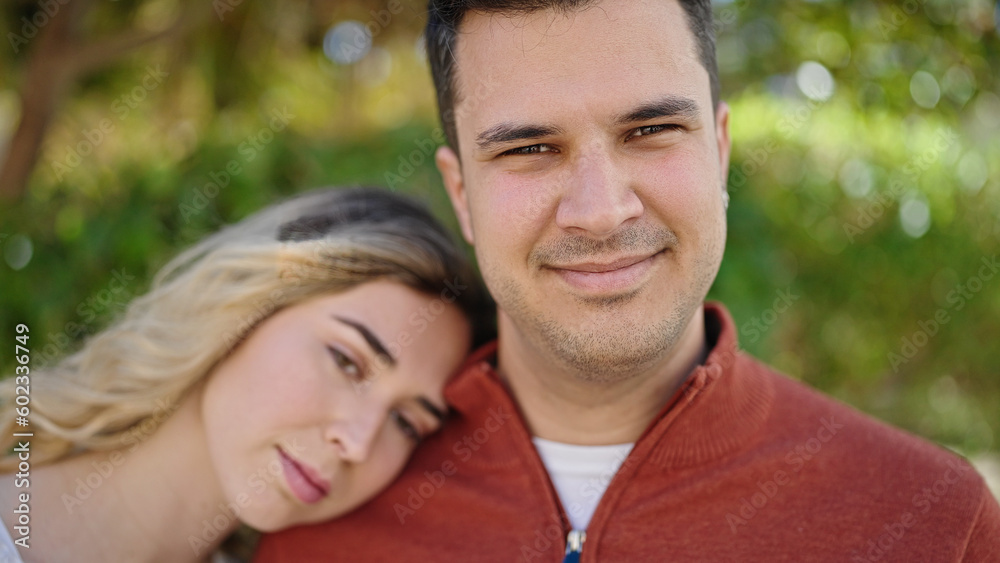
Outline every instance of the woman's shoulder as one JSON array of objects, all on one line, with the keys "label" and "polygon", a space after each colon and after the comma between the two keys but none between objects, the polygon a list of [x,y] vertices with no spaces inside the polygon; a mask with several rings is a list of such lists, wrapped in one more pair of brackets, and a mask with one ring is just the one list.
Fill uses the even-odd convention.
[{"label": "woman's shoulder", "polygon": [[0,561],[7,563],[23,563],[16,546],[7,528],[6,524],[0,521]]}]

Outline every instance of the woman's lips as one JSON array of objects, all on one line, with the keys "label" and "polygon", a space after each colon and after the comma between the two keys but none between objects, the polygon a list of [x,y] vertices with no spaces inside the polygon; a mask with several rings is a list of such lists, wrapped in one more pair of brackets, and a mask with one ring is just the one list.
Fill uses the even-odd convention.
[{"label": "woman's lips", "polygon": [[330,487],[329,482],[321,478],[314,469],[293,459],[279,447],[277,449],[285,477],[289,487],[295,496],[304,503],[311,504],[318,502],[328,495]]},{"label": "woman's lips", "polygon": [[629,290],[639,283],[651,268],[654,262],[663,251],[644,257],[622,258],[606,264],[590,263],[552,268],[565,282],[577,289],[587,293],[601,294],[618,293]]}]

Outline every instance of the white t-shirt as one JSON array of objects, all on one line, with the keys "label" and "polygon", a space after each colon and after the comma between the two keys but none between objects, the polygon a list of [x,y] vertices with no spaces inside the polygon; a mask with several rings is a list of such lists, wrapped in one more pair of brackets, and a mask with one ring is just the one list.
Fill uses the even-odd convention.
[{"label": "white t-shirt", "polygon": [[551,479],[574,530],[586,530],[592,516],[608,485],[633,447],[632,443],[598,446],[584,446],[561,443],[534,437],[532,440]]}]

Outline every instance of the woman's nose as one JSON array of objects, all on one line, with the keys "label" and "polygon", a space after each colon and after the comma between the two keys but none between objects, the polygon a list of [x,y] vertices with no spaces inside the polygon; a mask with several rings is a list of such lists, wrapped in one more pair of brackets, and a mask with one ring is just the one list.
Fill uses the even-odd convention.
[{"label": "woman's nose", "polygon": [[388,416],[387,410],[383,413],[378,409],[370,408],[351,416],[340,419],[327,426],[325,438],[336,446],[337,452],[344,461],[355,463],[361,463],[368,459],[374,447],[375,443]]}]

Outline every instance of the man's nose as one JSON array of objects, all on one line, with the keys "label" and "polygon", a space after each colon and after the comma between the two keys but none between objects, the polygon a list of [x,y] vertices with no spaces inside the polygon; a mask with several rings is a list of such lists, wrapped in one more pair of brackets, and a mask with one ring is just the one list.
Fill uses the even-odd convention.
[{"label": "man's nose", "polygon": [[386,409],[367,408],[369,409],[360,409],[354,414],[345,417],[339,420],[329,423],[325,430],[325,438],[334,445],[342,460],[354,463],[361,463],[367,460],[373,451],[375,444],[388,417],[388,412],[381,412]]},{"label": "man's nose", "polygon": [[604,237],[613,233],[624,223],[643,214],[643,204],[635,192],[631,177],[607,150],[601,147],[592,147],[580,154],[568,168],[562,183],[562,195],[556,214],[556,223],[560,228],[596,237]]}]

